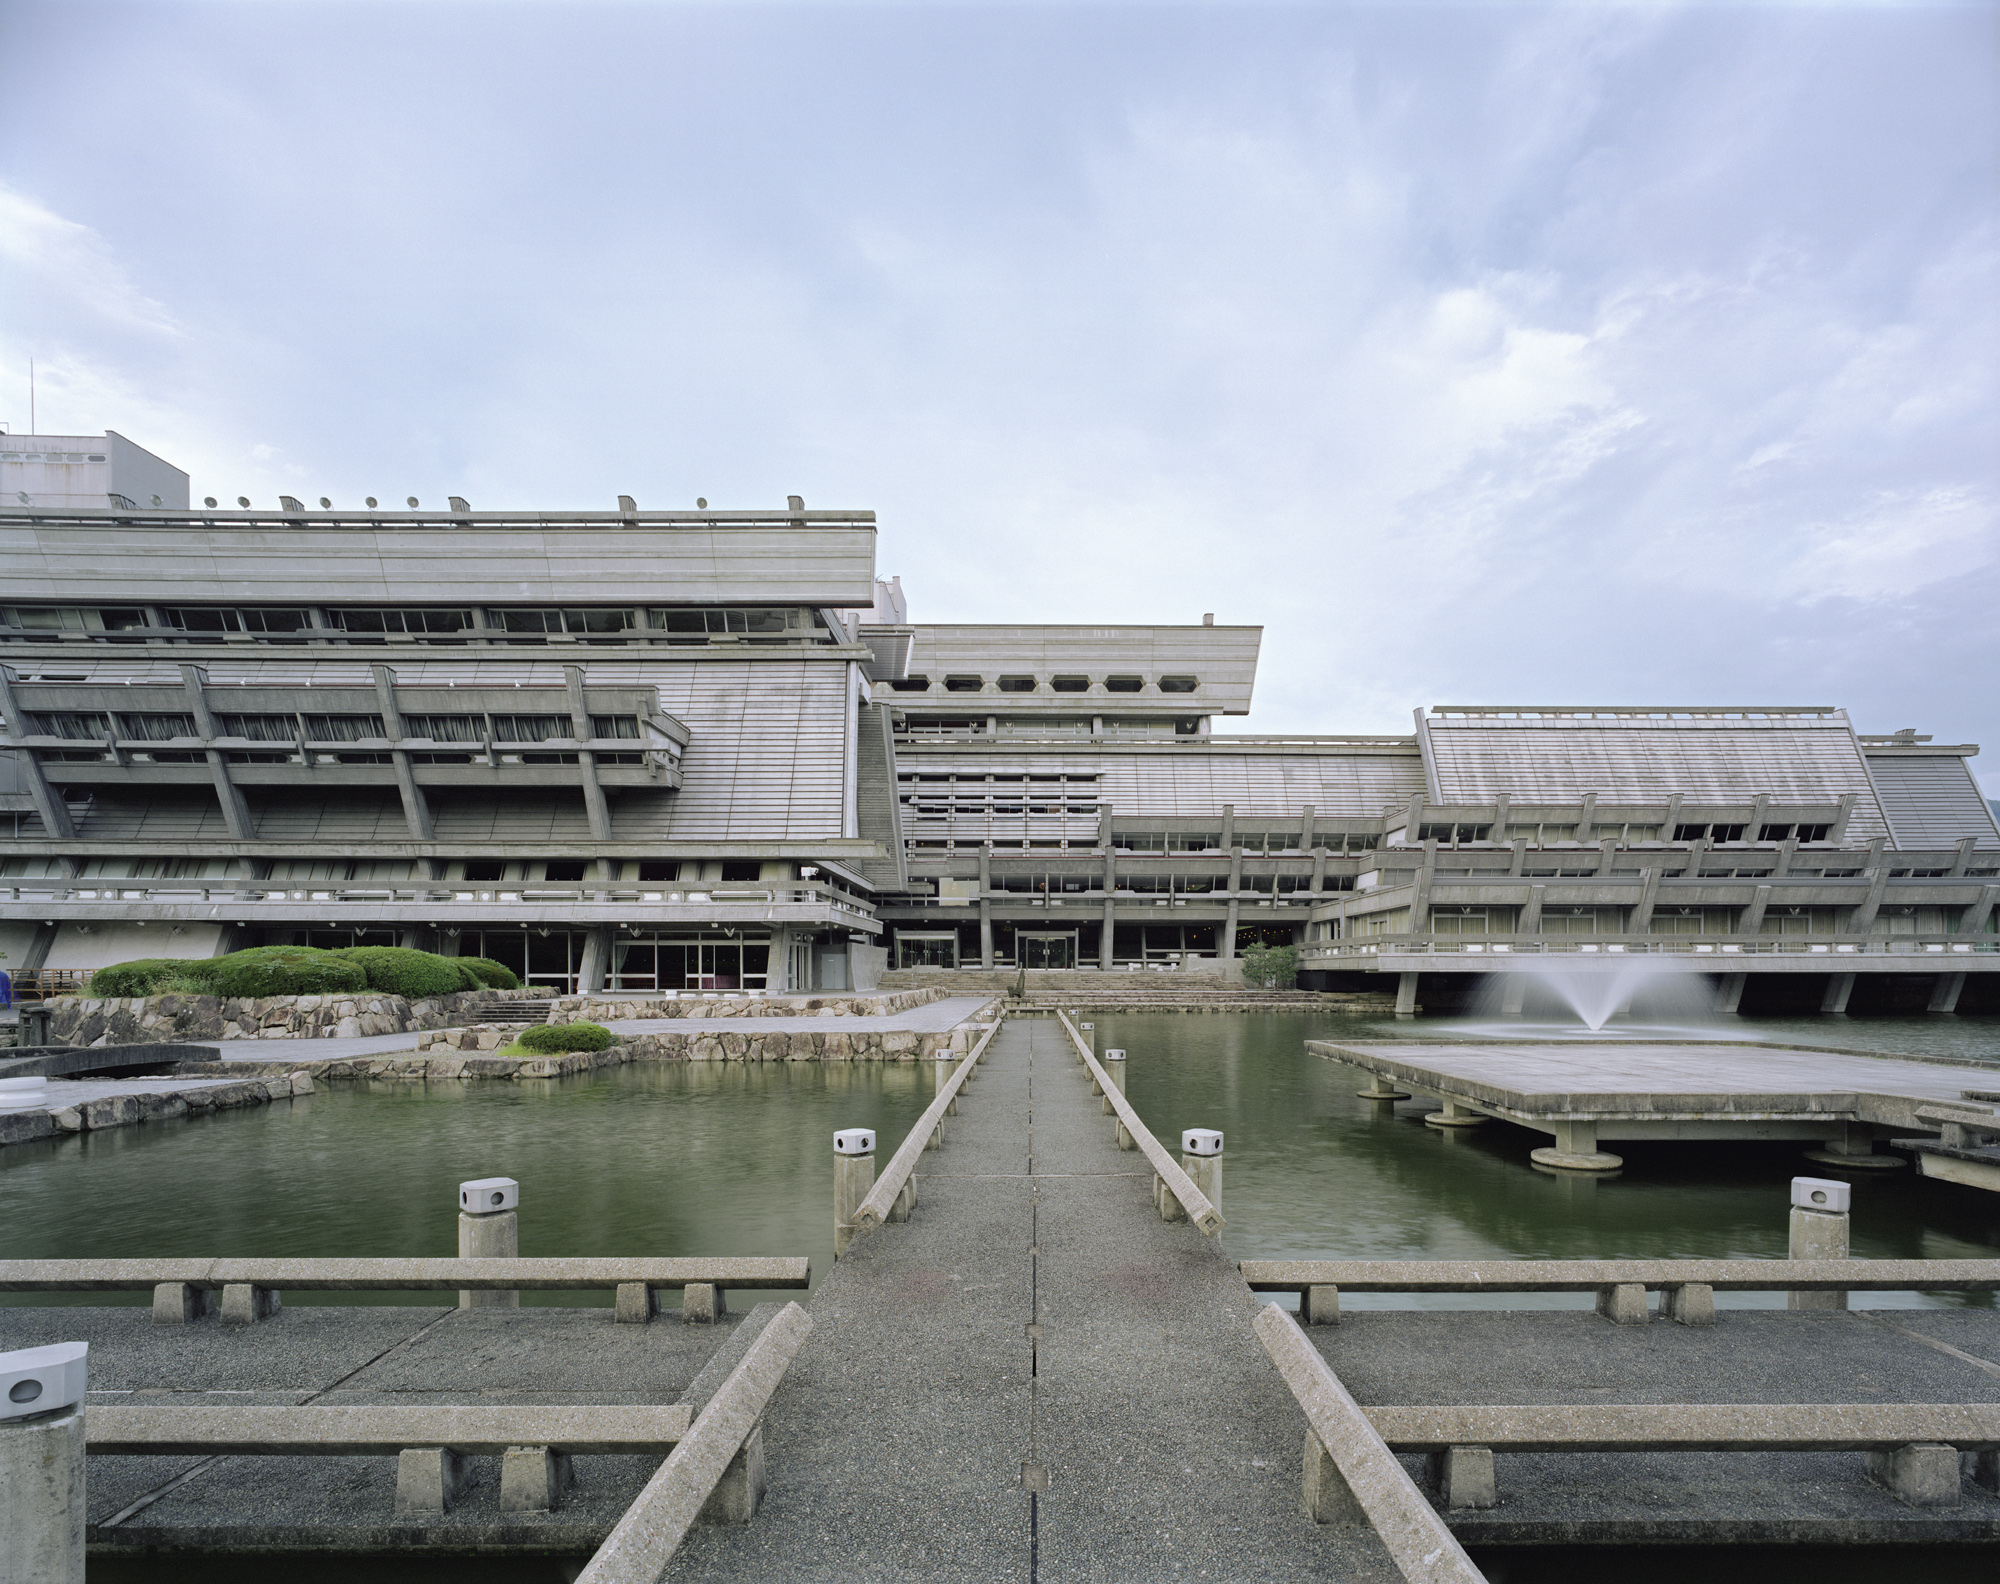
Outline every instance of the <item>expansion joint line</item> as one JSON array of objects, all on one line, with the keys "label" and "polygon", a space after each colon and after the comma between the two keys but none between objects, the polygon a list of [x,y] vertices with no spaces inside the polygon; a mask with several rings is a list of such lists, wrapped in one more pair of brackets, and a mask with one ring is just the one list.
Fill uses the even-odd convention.
[{"label": "expansion joint line", "polygon": [[1030,1377],[1029,1454],[1024,1469],[1024,1484],[1028,1486],[1029,1506],[1029,1584],[1039,1584],[1039,1493],[1048,1480],[1039,1453],[1039,1349],[1041,1329],[1039,1307],[1039,1188],[1032,1181],[1035,1176],[1033,1132],[1034,1098],[1034,1030],[1030,1028],[1028,1046],[1028,1149],[1027,1174],[1031,1182],[1030,1258],[1031,1298],[1027,1334],[1030,1351]]}]

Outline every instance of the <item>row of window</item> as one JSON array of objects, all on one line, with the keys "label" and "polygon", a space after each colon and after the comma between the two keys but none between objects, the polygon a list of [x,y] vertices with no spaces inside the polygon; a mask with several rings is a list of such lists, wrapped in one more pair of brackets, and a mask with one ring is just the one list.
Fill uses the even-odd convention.
[{"label": "row of window", "polygon": [[[658,632],[693,638],[720,635],[799,640],[827,632],[818,612],[802,607],[492,609],[484,622],[473,608],[449,608],[167,607],[160,613],[169,627],[188,634],[304,634],[319,630],[367,635],[474,633],[609,635]],[[133,632],[153,626],[151,614],[144,607],[16,607],[0,607],[0,624],[27,631]]]},{"label": "row of window", "polygon": [[[1656,936],[1722,936],[1737,933],[1744,909],[1732,906],[1668,906],[1654,909],[1644,933]],[[1544,908],[1535,934],[1557,937],[1628,934],[1629,910],[1620,906]],[[1910,937],[1952,934],[1965,910],[1943,906],[1897,905],[1880,909],[1871,923],[1870,936]],[[1839,933],[1850,909],[1831,906],[1788,906],[1768,909],[1759,922],[1758,938],[1829,936]],[[1433,907],[1430,918],[1429,933],[1442,936],[1473,936],[1517,933],[1521,911],[1516,907]],[[1407,908],[1314,926],[1321,938],[1338,938],[1343,924],[1348,938],[1404,933],[1408,926]]]},{"label": "row of window", "polygon": [[[263,713],[220,712],[216,718],[221,736],[251,741],[292,743],[298,740],[348,742],[387,738],[385,718],[373,714]],[[537,742],[574,737],[574,718],[565,714],[414,714],[403,717],[407,737],[440,742]],[[89,711],[26,711],[25,720],[33,734],[83,741],[101,741],[114,735],[111,713]],[[119,712],[116,735],[122,739],[164,742],[201,736],[192,712]],[[590,721],[594,738],[637,740],[641,734],[636,716],[592,714]]]},{"label": "row of window", "polygon": [[[1096,684],[1109,694],[1134,694],[1144,692],[1148,685],[1146,677],[1136,674],[1113,674],[1097,679],[1081,674],[1059,674],[1048,678],[1048,691],[1061,694],[1089,693]],[[1039,691],[1043,683],[1033,674],[1001,674],[993,679],[993,689],[1002,693],[1022,694]],[[942,675],[941,690],[954,693],[976,693],[986,691],[988,683],[984,674],[954,673]],[[1198,678],[1190,675],[1162,675],[1153,684],[1160,693],[1189,694],[1198,691]],[[906,693],[930,692],[933,682],[928,674],[915,673],[888,682],[893,690]]]}]

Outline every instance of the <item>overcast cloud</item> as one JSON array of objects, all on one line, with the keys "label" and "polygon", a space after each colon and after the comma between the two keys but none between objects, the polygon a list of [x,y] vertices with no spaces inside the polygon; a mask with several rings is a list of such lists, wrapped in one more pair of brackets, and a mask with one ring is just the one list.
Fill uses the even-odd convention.
[{"label": "overcast cloud", "polygon": [[31,353],[43,432],[120,431],[190,470],[197,495],[471,498],[476,506],[774,506],[787,494],[881,513],[880,570],[902,575],[917,620],[1256,621],[1267,633],[1252,730],[1404,732],[1418,703],[1843,703],[1861,727],[1987,741],[1986,790],[2000,796],[2000,524],[1994,372],[2000,302],[1995,7],[831,7],[615,5],[95,5],[0,4],[0,418],[25,431]]}]

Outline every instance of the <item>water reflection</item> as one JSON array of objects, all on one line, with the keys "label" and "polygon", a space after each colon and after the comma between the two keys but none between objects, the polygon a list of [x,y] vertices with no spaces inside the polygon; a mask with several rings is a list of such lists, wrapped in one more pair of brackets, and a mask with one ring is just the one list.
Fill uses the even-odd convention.
[{"label": "water reflection", "polygon": [[[1419,1125],[1420,1102],[1392,1107],[1356,1097],[1358,1071],[1304,1054],[1306,1039],[1433,1036],[1450,1029],[1450,1019],[1368,1025],[1354,1019],[1296,1015],[1197,1016],[1129,1014],[1097,1017],[1097,1044],[1128,1050],[1128,1094],[1163,1139],[1189,1126],[1216,1127],[1227,1134],[1226,1246],[1236,1258],[1783,1257],[1787,1243],[1788,1179],[1805,1169],[1798,1144],[1618,1144],[1625,1170],[1604,1177],[1536,1172],[1527,1157],[1547,1136],[1499,1122],[1456,1134]],[[1865,1257],[1994,1257],[2000,1254],[2000,1223],[1989,1195],[1902,1172],[1856,1183],[1852,1248]],[[1354,1306],[1469,1306],[1494,1300],[1441,1296],[1420,1300],[1356,1294]],[[1856,1302],[1988,1306],[1992,1296],[1857,1297]],[[1522,1307],[1587,1307],[1587,1298],[1521,1296]],[[1782,1295],[1725,1295],[1730,1303],[1782,1306]]]}]

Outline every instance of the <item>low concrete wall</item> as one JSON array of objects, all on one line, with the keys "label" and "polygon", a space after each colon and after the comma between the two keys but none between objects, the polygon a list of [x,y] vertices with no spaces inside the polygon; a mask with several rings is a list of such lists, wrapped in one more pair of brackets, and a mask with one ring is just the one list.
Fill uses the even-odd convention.
[{"label": "low concrete wall", "polygon": [[708,999],[699,997],[649,998],[599,995],[556,998],[548,1021],[553,1024],[584,1021],[691,1018],[729,1018],[887,1016],[947,998],[952,994],[988,993],[973,987],[957,992],[929,987],[882,994],[771,998]]},{"label": "low concrete wall", "polygon": [[498,1000],[531,997],[534,991],[483,990],[412,1000],[396,995],[369,991],[249,998],[170,994],[148,997],[97,999],[64,996],[49,1003],[51,1042],[91,1047],[183,1041],[257,1039],[343,1038],[431,1029],[474,1020],[478,1012]]}]

